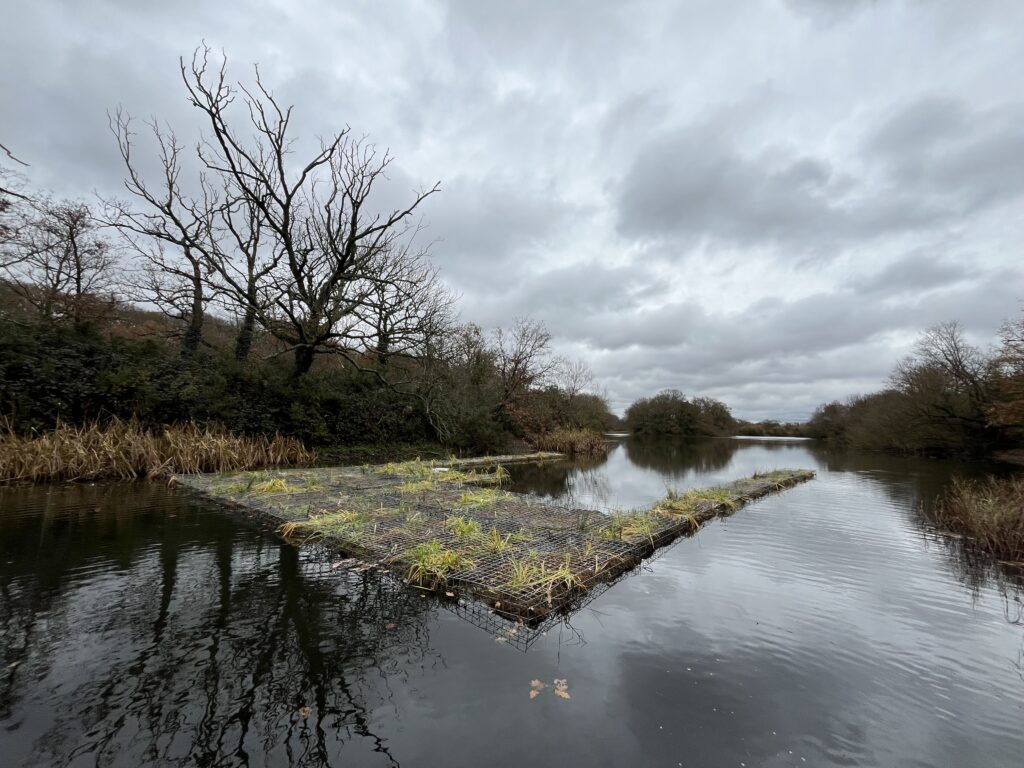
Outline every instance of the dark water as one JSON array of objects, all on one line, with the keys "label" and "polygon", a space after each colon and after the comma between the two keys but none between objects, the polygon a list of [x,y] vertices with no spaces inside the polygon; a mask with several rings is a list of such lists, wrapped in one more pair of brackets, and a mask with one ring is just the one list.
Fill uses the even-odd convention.
[{"label": "dark water", "polygon": [[[1019,766],[1024,764],[1024,682],[1020,604],[1008,575],[965,556],[957,542],[935,534],[922,510],[955,472],[978,472],[978,468],[884,457],[831,454],[809,443],[713,440],[697,443],[624,441],[601,463],[518,469],[518,488],[601,508],[647,504],[672,487],[706,485],[777,467],[815,467],[819,479],[756,504],[680,543],[541,638],[524,654],[426,598],[372,573],[352,574],[313,554],[284,545],[258,526],[153,484],[8,489],[0,493],[0,766],[282,765],[531,766]],[[564,680],[569,700],[555,695],[555,679]],[[547,685],[532,699],[531,680]]]}]

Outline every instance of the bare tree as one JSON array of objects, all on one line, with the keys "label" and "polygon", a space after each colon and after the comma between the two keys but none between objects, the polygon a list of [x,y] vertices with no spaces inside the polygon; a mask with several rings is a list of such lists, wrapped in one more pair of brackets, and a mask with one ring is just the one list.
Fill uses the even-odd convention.
[{"label": "bare tree", "polygon": [[438,335],[448,332],[453,323],[455,296],[440,282],[438,269],[427,260],[426,253],[403,246],[383,254],[377,269],[378,279],[370,281],[370,290],[362,303],[354,312],[363,322],[350,336],[355,340],[360,332],[366,333],[361,343],[371,351],[374,362],[382,369],[386,368],[393,357],[418,357],[424,354],[427,344]]},{"label": "bare tree", "polygon": [[153,121],[148,124],[156,144],[161,173],[158,183],[151,185],[144,179],[133,156],[132,118],[119,109],[109,120],[127,171],[125,187],[135,200],[144,204],[140,209],[124,201],[106,201],[108,223],[119,230],[141,260],[140,279],[136,280],[137,298],[152,303],[183,325],[182,351],[185,356],[192,356],[201,344],[207,306],[211,298],[206,283],[214,256],[213,228],[215,218],[225,205],[202,174],[195,194],[186,193],[181,182],[183,148],[172,131]]},{"label": "bare tree", "polygon": [[211,272],[220,289],[219,293],[240,321],[234,351],[235,359],[241,361],[248,359],[255,336],[258,317],[267,315],[273,299],[267,295],[265,282],[280,263],[280,252],[271,250],[267,246],[260,209],[251,199],[240,197],[232,200],[218,212],[219,235]]},{"label": "bare tree", "polygon": [[[387,255],[402,252],[398,245],[411,229],[407,221],[422,201],[439,189],[439,184],[414,194],[411,203],[388,214],[370,214],[370,193],[383,178],[392,158],[350,135],[347,128],[326,139],[305,163],[292,164],[291,107],[282,107],[262,81],[257,67],[254,87],[232,86],[226,80],[226,60],[215,72],[209,68],[209,48],[197,49],[189,66],[181,60],[181,73],[192,104],[203,112],[211,134],[199,147],[199,158],[208,172],[220,175],[232,196],[259,214],[261,232],[269,250],[268,269],[256,279],[254,286],[222,257],[211,260],[222,287],[294,355],[294,372],[299,377],[309,370],[317,354],[337,352],[358,365],[366,335],[358,309],[372,303],[380,285],[388,283]],[[231,109],[239,94],[247,119],[241,128],[234,126]],[[253,286],[261,300],[253,302]],[[252,137],[243,139],[243,127]],[[400,294],[402,286],[391,286]]]},{"label": "bare tree", "polygon": [[82,203],[65,201],[58,202],[45,198],[32,202],[13,242],[15,257],[2,266],[10,288],[42,317],[49,319],[69,319],[76,323],[96,318],[110,307],[114,278],[115,254],[109,241],[101,236],[88,206]]},{"label": "bare tree", "polygon": [[488,344],[483,331],[474,324],[449,327],[427,338],[423,352],[417,358],[418,369],[415,384],[415,392],[431,425],[442,442],[448,442],[460,428],[460,424],[469,421],[479,424],[482,419],[494,418],[496,405],[501,400],[501,387],[495,375],[495,352]]},{"label": "bare tree", "polygon": [[891,377],[893,387],[906,396],[908,405],[925,423],[935,426],[947,425],[950,430],[983,431],[986,422],[984,412],[989,399],[989,384],[992,361],[979,350],[968,343],[959,324],[955,322],[947,322],[930,327],[918,338],[913,355],[899,362]]},{"label": "bare tree", "polygon": [[[10,204],[10,198],[29,200],[28,196],[21,192],[18,182],[20,178],[16,173],[12,171],[5,164],[0,166],[0,202],[0,211],[6,206]],[[10,161],[18,165],[27,167],[27,163],[17,158],[8,147],[0,142],[0,152]],[[13,176],[14,184],[10,181]]]},{"label": "bare tree", "polygon": [[583,360],[575,360],[559,359],[557,365],[557,369],[555,373],[557,386],[565,393],[570,402],[576,397],[587,392],[595,386],[595,377],[591,368]]},{"label": "bare tree", "polygon": [[995,361],[992,391],[992,401],[986,411],[990,425],[1019,437],[1024,431],[1024,315],[1016,319],[1006,321],[1000,329],[1001,344]]},{"label": "bare tree", "polygon": [[551,337],[543,323],[529,319],[521,318],[515,321],[511,329],[507,331],[499,328],[494,335],[495,362],[502,390],[501,408],[506,409],[515,404],[530,388],[540,384],[556,370],[559,362],[548,355]]},{"label": "bare tree", "polygon": [[[26,208],[30,198],[24,191],[26,178],[16,169],[8,166],[6,162],[0,162],[0,265],[10,264],[18,258],[19,250],[15,245],[17,234],[25,220]],[[15,156],[6,146],[0,143],[0,154],[17,165],[25,166],[26,164]]]}]

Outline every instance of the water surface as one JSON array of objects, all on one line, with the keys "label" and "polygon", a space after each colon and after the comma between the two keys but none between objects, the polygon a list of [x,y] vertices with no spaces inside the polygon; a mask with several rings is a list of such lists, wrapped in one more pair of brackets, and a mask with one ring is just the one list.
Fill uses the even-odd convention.
[{"label": "water surface", "polygon": [[[350,573],[315,552],[292,548],[253,522],[156,484],[35,487],[0,490],[0,761],[4,766],[291,765],[523,766],[527,765],[804,766],[1020,766],[1024,741],[1021,613],[1011,575],[965,555],[959,543],[932,530],[926,507],[954,473],[976,473],[984,469],[951,463],[827,452],[814,443],[789,441],[622,441],[604,461],[517,468],[516,489],[603,510],[645,505],[672,489],[708,485],[776,467],[816,468],[817,480],[753,504],[676,545],[521,652],[419,593],[374,572]],[[563,680],[569,699],[556,695],[555,680]]]}]

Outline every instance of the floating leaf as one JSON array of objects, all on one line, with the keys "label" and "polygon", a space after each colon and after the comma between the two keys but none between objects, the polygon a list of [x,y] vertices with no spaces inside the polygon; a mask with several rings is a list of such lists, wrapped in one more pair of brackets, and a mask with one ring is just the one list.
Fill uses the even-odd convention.
[{"label": "floating leaf", "polygon": [[531,700],[536,698],[536,697],[540,695],[540,691],[535,689],[531,689],[529,692],[529,696]]},{"label": "floating leaf", "polygon": [[397,624],[395,623],[388,623],[385,625],[385,629],[391,631],[395,630],[397,628]]},{"label": "floating leaf", "polygon": [[554,694],[564,699],[570,699],[571,697],[567,689],[567,679],[554,679]]},{"label": "floating leaf", "polygon": [[531,687],[538,690],[541,690],[547,687],[546,684],[539,680],[535,679],[531,681]]},{"label": "floating leaf", "polygon": [[302,706],[298,711],[299,716],[303,718],[308,718],[312,713],[312,709],[307,706]]}]

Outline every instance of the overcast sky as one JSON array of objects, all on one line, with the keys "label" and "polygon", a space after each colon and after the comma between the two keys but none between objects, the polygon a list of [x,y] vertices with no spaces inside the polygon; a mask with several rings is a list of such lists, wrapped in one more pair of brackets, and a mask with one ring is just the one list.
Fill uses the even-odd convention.
[{"label": "overcast sky", "polygon": [[1024,215],[1024,4],[1018,0],[804,0],[644,2],[582,0],[422,2],[126,0],[3,0],[0,58],[0,139],[28,163],[31,182],[62,195],[118,194],[121,171],[105,112],[120,105],[139,117],[157,115],[187,137],[196,124],[178,79],[177,59],[203,41],[228,53],[232,77],[247,80],[256,61],[281,100],[296,104],[295,127],[309,139],[347,125],[395,154],[392,182],[402,192],[440,180],[443,191],[423,207],[436,261],[461,299],[462,318],[489,328],[528,315],[546,322],[560,353],[588,361],[618,411],[636,398],[668,387],[722,399],[741,417],[805,418],[819,402],[877,389],[922,327],[957,318],[980,344],[992,341],[1000,321],[1021,311]]}]

